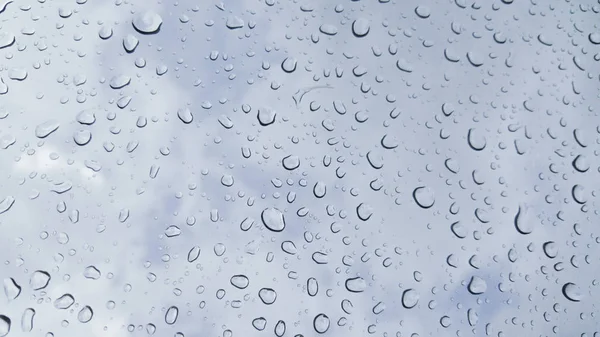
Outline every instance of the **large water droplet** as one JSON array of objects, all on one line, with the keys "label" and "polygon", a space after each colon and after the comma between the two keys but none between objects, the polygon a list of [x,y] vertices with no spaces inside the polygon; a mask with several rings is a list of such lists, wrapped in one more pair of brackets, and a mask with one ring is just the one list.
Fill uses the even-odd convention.
[{"label": "large water droplet", "polygon": [[300,160],[298,156],[292,155],[288,155],[282,159],[282,164],[284,168],[291,171],[297,169],[300,165]]},{"label": "large water droplet", "polygon": [[77,319],[82,323],[86,323],[90,321],[93,317],[93,311],[91,307],[86,305],[86,306],[82,308],[79,312],[77,316]]},{"label": "large water droplet", "polygon": [[515,227],[519,233],[524,235],[531,234],[533,230],[533,225],[532,212],[528,206],[519,206],[518,210],[515,216],[514,221]]},{"label": "large water droplet", "polygon": [[266,327],[267,321],[264,317],[260,317],[253,319],[252,324],[252,325],[255,329],[259,331],[263,331]]},{"label": "large water droplet", "polygon": [[338,31],[337,27],[331,24],[323,24],[319,27],[319,31],[324,34],[327,35],[331,36],[336,35]]},{"label": "large water droplet", "polygon": [[353,34],[357,37],[363,37],[367,35],[369,33],[370,29],[370,25],[369,20],[368,20],[364,18],[358,18],[353,22],[352,26],[352,30]]},{"label": "large water droplet", "polygon": [[178,307],[174,306],[170,306],[172,307],[169,307],[165,314],[165,322],[169,325],[174,325],[177,320],[179,312]]},{"label": "large water droplet", "polygon": [[563,295],[569,300],[575,302],[580,302],[583,296],[582,295],[580,288],[575,284],[570,282],[563,284],[562,291]]},{"label": "large water droplet", "polygon": [[120,74],[122,75],[113,76],[109,82],[109,86],[113,89],[120,89],[130,84],[131,80],[132,79],[128,76]]},{"label": "large water droplet", "polygon": [[53,304],[55,308],[64,310],[70,308],[75,302],[75,301],[74,297],[70,294],[64,294],[55,300]]},{"label": "large water droplet", "polygon": [[264,304],[269,305],[273,304],[276,300],[277,296],[277,294],[274,289],[268,288],[261,288],[258,293],[258,295],[261,300]]},{"label": "large water droplet", "polygon": [[403,292],[401,302],[402,300],[402,304],[405,308],[410,309],[416,306],[417,305],[420,298],[419,294],[416,290],[412,289],[407,289]]},{"label": "large water droplet", "polygon": [[477,276],[472,276],[467,288],[468,288],[468,290],[471,294],[476,295],[483,294],[487,289],[487,283],[481,278]]},{"label": "large water droplet", "polygon": [[314,318],[313,322],[313,326],[315,331],[320,334],[327,332],[330,326],[330,321],[328,316],[322,313],[320,313]]},{"label": "large water droplet", "polygon": [[555,258],[558,254],[558,245],[553,241],[548,241],[543,244],[543,250],[545,254],[548,258]]},{"label": "large water droplet", "polygon": [[132,22],[133,27],[140,33],[145,34],[151,34],[158,33],[163,22],[161,16],[156,13],[152,11],[145,10],[140,12],[136,14]]},{"label": "large water droplet", "polygon": [[433,190],[428,187],[421,186],[414,189],[413,194],[413,198],[417,204],[423,209],[427,209],[433,206],[435,202],[435,198],[434,195]]},{"label": "large water droplet", "polygon": [[363,292],[366,289],[367,285],[366,281],[361,277],[353,277],[355,278],[350,278],[345,281],[345,286],[348,291],[355,293]]},{"label": "large water droplet", "polygon": [[12,278],[8,278],[4,279],[3,284],[4,292],[9,302],[16,299],[20,294],[21,292],[21,286]]},{"label": "large water droplet", "polygon": [[4,32],[0,32],[0,49],[6,48],[12,46],[15,42],[15,35],[9,32],[5,31]]},{"label": "large water droplet", "polygon": [[11,322],[10,318],[4,315],[0,315],[0,337],[3,337],[8,335],[10,331],[11,327]]},{"label": "large water droplet", "polygon": [[49,283],[51,279],[50,274],[44,271],[38,270],[33,272],[30,279],[30,284],[34,291],[35,290],[40,290],[45,288]]},{"label": "large water droplet", "polygon": [[232,285],[239,289],[245,289],[249,284],[249,278],[244,275],[235,275],[231,277],[230,282]]},{"label": "large water droplet", "polygon": [[275,208],[267,208],[262,211],[261,216],[262,221],[265,227],[270,230],[276,232],[282,232],[285,228],[285,219],[283,213],[279,209]]},{"label": "large water droplet", "polygon": [[261,126],[267,126],[273,124],[275,121],[276,116],[276,112],[274,109],[267,107],[263,107],[258,110],[257,114],[257,118]]},{"label": "large water droplet", "polygon": [[36,137],[41,138],[45,138],[58,129],[60,125],[58,121],[56,120],[49,120],[47,121],[42,123],[36,126],[35,131],[35,133]]},{"label": "large water droplet", "polygon": [[130,34],[128,34],[123,40],[123,46],[126,52],[129,53],[133,53],[139,44],[139,40],[134,35]]},{"label": "large water droplet", "polygon": [[24,311],[21,318],[21,328],[23,332],[29,332],[33,330],[34,324],[34,320],[36,313],[36,311],[32,308],[28,308],[24,310]]},{"label": "large water droplet", "polygon": [[362,203],[357,206],[356,211],[358,218],[363,221],[367,221],[372,216],[373,212],[373,208],[369,205],[365,203]]},{"label": "large water droplet", "polygon": [[95,280],[99,279],[101,276],[101,272],[94,266],[89,266],[84,269],[84,273],[83,274],[85,278]]},{"label": "large water droplet", "polygon": [[297,66],[297,61],[295,58],[291,57],[286,57],[288,58],[285,58],[281,65],[282,70],[287,73],[291,73],[295,71]]}]

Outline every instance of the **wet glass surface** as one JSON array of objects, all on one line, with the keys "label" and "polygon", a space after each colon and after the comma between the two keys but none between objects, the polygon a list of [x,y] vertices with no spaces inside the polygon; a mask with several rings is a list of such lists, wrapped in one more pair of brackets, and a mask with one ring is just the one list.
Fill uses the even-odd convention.
[{"label": "wet glass surface", "polygon": [[598,206],[600,135],[600,3],[593,1],[452,0],[432,1],[369,0],[355,1],[277,0],[183,1],[0,0],[0,271],[4,292],[0,296],[0,336],[175,336],[374,336],[397,337],[442,336],[598,336],[599,265]]}]

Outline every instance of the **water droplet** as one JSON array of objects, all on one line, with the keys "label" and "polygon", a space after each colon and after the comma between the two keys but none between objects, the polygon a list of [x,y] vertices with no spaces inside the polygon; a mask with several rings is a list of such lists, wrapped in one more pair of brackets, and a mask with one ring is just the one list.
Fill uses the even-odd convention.
[{"label": "water droplet", "polygon": [[316,296],[318,292],[319,288],[317,280],[314,278],[312,277],[307,280],[307,291],[310,296]]},{"label": "water droplet", "polygon": [[338,31],[337,27],[331,24],[323,24],[319,27],[319,31],[324,34],[327,35],[331,36],[336,35]]},{"label": "water droplet", "polygon": [[20,294],[22,289],[20,285],[12,278],[8,278],[4,279],[3,284],[4,292],[9,302],[16,299]]},{"label": "water droplet", "polygon": [[90,131],[88,130],[79,130],[73,133],[73,139],[76,144],[80,146],[84,146],[88,144],[91,140],[92,139],[92,135]]},{"label": "water droplet", "polygon": [[179,309],[175,306],[170,306],[166,312],[165,317],[165,322],[169,325],[174,325],[177,320],[179,312]]},{"label": "water droplet", "polygon": [[461,239],[467,238],[466,237],[468,233],[467,229],[464,227],[460,221],[457,221],[450,225],[451,230],[455,236]]},{"label": "water droplet", "polygon": [[262,211],[261,216],[262,221],[265,227],[270,230],[276,232],[282,232],[285,228],[285,219],[283,213],[279,209],[275,208],[267,208]]},{"label": "water droplet", "polygon": [[471,294],[475,295],[479,295],[484,293],[487,289],[487,283],[481,278],[477,276],[472,276],[468,285],[468,290]]},{"label": "water droplet", "polygon": [[476,326],[479,319],[479,317],[477,313],[474,309],[468,309],[467,314],[468,321],[471,327],[472,326]]},{"label": "water droplet", "polygon": [[55,308],[64,310],[70,308],[75,302],[75,301],[74,297],[70,294],[64,294],[55,300],[53,304]]},{"label": "water droplet", "polygon": [[258,110],[257,114],[257,118],[261,126],[267,126],[273,124],[275,121],[276,115],[276,111],[273,109],[267,107],[263,107]]},{"label": "water droplet", "polygon": [[267,321],[264,317],[260,317],[253,319],[252,324],[252,325],[255,329],[259,331],[263,331],[266,327]]},{"label": "water droplet", "polygon": [[442,316],[440,319],[440,325],[445,328],[448,328],[451,324],[452,322],[449,316]]},{"label": "water droplet", "polygon": [[124,38],[123,39],[123,46],[126,52],[129,53],[133,53],[139,44],[139,42],[138,38],[131,34],[129,34]]},{"label": "water droplet", "polygon": [[8,335],[11,329],[11,319],[4,315],[0,315],[0,337],[3,337]]},{"label": "water droplet", "polygon": [[429,7],[425,6],[417,6],[415,9],[415,14],[416,12],[417,16],[423,19],[429,18],[431,13]]},{"label": "water droplet", "polygon": [[161,16],[154,12],[145,10],[136,14],[133,20],[132,19],[132,24],[135,30],[142,34],[153,34],[158,33],[160,29],[163,22]]},{"label": "water droplet", "polygon": [[580,288],[575,284],[570,282],[563,284],[562,291],[563,295],[569,300],[575,302],[580,302],[583,296],[582,295]]},{"label": "water droplet", "polygon": [[187,259],[189,263],[191,263],[195,261],[199,256],[201,252],[201,250],[199,246],[193,246],[188,253]]},{"label": "water droplet", "polygon": [[77,319],[82,323],[86,323],[90,321],[93,317],[93,311],[91,307],[86,305],[80,310],[77,316]]},{"label": "water droplet", "polygon": [[30,284],[34,291],[35,290],[40,290],[45,288],[49,283],[51,279],[50,275],[46,272],[45,271],[37,270],[32,273],[30,280]]},{"label": "water droplet", "polygon": [[56,120],[49,120],[47,121],[42,123],[36,126],[35,133],[36,137],[41,138],[45,138],[58,129],[60,125],[58,121]]},{"label": "water droplet", "polygon": [[119,75],[111,78],[109,85],[112,89],[120,89],[130,84],[132,79],[128,76],[124,75]]},{"label": "water droplet", "polygon": [[413,194],[413,198],[417,204],[419,206],[424,209],[430,208],[434,205],[435,201],[433,190],[428,187],[421,186],[414,189]]},{"label": "water droplet", "polygon": [[295,245],[292,241],[286,240],[287,241],[283,241],[281,245],[281,249],[288,254],[293,255],[294,255],[297,253],[297,249]]},{"label": "water droplet", "polygon": [[531,234],[533,230],[533,224],[532,213],[529,207],[520,205],[516,214],[514,220],[515,227],[519,233],[524,235]]},{"label": "water droplet", "polygon": [[244,27],[244,21],[240,18],[236,16],[229,16],[227,19],[226,23],[226,27],[233,30],[235,29],[239,29]]},{"label": "water droplet", "polygon": [[101,272],[94,266],[89,266],[84,269],[84,274],[83,274],[85,278],[95,280],[99,279],[101,276]]},{"label": "water droplet", "polygon": [[583,186],[584,185],[575,184],[572,189],[572,196],[575,202],[579,204],[585,204],[587,201],[585,197],[585,190]]},{"label": "water droplet", "polygon": [[327,332],[330,326],[330,321],[328,316],[322,313],[321,313],[316,316],[315,317],[313,321],[313,326],[315,331],[320,334]]},{"label": "water droplet", "polygon": [[358,18],[353,22],[352,27],[352,31],[355,37],[363,37],[367,35],[369,33],[370,29],[370,24],[368,20],[363,18]]},{"label": "water droplet", "polygon": [[476,151],[482,151],[486,146],[487,142],[484,135],[477,130],[477,129],[472,128],[468,130],[467,138],[470,148]]},{"label": "water droplet", "polygon": [[8,76],[11,80],[22,81],[26,79],[28,75],[27,71],[23,68],[11,68],[8,73]]},{"label": "water droplet", "polygon": [[297,61],[295,58],[291,57],[286,57],[288,58],[285,58],[281,65],[282,70],[287,73],[291,73],[295,71],[297,66]]},{"label": "water droplet", "polygon": [[2,136],[0,136],[0,148],[5,150],[6,149],[15,144],[17,140],[13,135],[9,134],[5,134]]},{"label": "water droplet", "polygon": [[102,26],[99,31],[98,34],[101,39],[106,40],[113,36],[113,32],[112,27],[104,26]]},{"label": "water droplet", "polygon": [[277,337],[283,337],[286,331],[286,325],[284,321],[283,320],[279,320],[276,324],[274,328],[274,332]]},{"label": "water droplet", "polygon": [[249,279],[244,275],[235,275],[231,277],[230,282],[232,285],[239,289],[245,289],[249,284]]},{"label": "water droplet", "polygon": [[83,110],[77,114],[76,119],[76,121],[83,125],[91,125],[95,123],[96,119],[95,115],[95,111],[92,109],[85,109],[87,110]]},{"label": "water droplet", "polygon": [[410,73],[414,70],[413,66],[405,59],[402,58],[397,60],[396,65],[398,69],[405,72]]},{"label": "water droplet", "polygon": [[555,258],[558,254],[558,245],[553,241],[548,241],[543,244],[543,250],[545,254],[548,258]]},{"label": "water droplet", "polygon": [[365,221],[369,220],[371,216],[372,216],[374,211],[372,207],[366,203],[362,203],[357,206],[356,211],[357,215],[360,220]]},{"label": "water droplet", "polygon": [[36,313],[35,309],[30,308],[26,308],[28,309],[25,309],[22,315],[21,322],[21,328],[23,332],[29,332],[33,330],[34,324],[34,320]]},{"label": "water droplet", "polygon": [[314,185],[313,190],[313,192],[314,196],[318,198],[322,198],[326,195],[327,187],[325,183],[321,181],[319,181]]},{"label": "water droplet", "polygon": [[411,309],[417,305],[420,298],[420,297],[417,291],[413,289],[407,289],[403,291],[401,302],[402,300],[402,305],[407,309]]},{"label": "water droplet", "polygon": [[353,278],[348,278],[345,282],[345,286],[348,291],[355,293],[363,292],[366,289],[367,285],[366,281],[361,277],[355,277]]},{"label": "water droplet", "polygon": [[178,236],[181,234],[181,230],[178,226],[174,225],[169,225],[165,230],[165,236],[169,238]]},{"label": "water droplet", "polygon": [[264,304],[269,305],[273,304],[276,300],[277,298],[277,294],[274,289],[270,288],[261,288],[258,293],[258,295],[261,300]]},{"label": "water droplet", "polygon": [[15,202],[15,198],[11,196],[7,196],[1,201],[0,202],[0,214],[2,214],[10,210],[10,209],[13,205]]},{"label": "water droplet", "polygon": [[297,169],[300,165],[300,160],[298,156],[292,155],[288,155],[282,159],[282,164],[284,168],[291,171]]},{"label": "water droplet", "polygon": [[186,108],[182,108],[178,109],[177,113],[178,117],[182,122],[186,124],[190,124],[193,120],[193,116],[189,108],[185,107]]},{"label": "water droplet", "polygon": [[9,32],[5,31],[4,32],[0,32],[0,49],[6,48],[12,46],[15,42],[15,35]]}]

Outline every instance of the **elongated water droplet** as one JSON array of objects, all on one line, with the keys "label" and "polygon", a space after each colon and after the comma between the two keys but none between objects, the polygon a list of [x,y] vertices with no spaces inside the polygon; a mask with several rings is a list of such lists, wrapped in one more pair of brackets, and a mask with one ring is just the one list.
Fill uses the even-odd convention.
[{"label": "elongated water droplet", "polygon": [[22,289],[20,285],[12,278],[8,278],[4,279],[3,284],[4,292],[9,302],[16,299],[20,294]]},{"label": "elongated water droplet", "polygon": [[70,294],[64,294],[55,300],[53,304],[55,308],[64,310],[70,308],[75,302],[75,301],[74,297]]},{"label": "elongated water droplet", "polygon": [[169,325],[174,325],[177,320],[179,312],[179,309],[175,306],[170,306],[166,312],[165,317],[165,322]]},{"label": "elongated water droplet", "polygon": [[58,129],[60,125],[58,121],[56,120],[47,120],[47,121],[40,124],[36,126],[35,133],[36,137],[41,138],[45,138]]},{"label": "elongated water droplet", "polygon": [[34,326],[34,318],[36,314],[35,310],[31,308],[28,308],[24,310],[24,311],[21,318],[21,328],[23,332],[31,332]]}]

